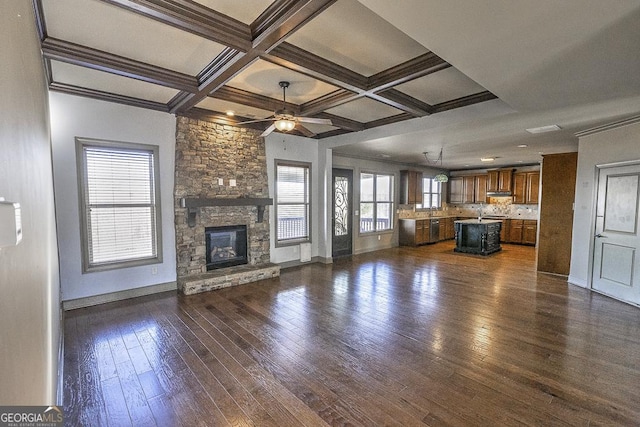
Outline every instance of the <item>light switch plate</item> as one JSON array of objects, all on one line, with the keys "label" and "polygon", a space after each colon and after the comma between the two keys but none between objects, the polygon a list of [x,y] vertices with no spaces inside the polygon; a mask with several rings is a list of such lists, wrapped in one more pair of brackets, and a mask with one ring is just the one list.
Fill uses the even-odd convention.
[{"label": "light switch plate", "polygon": [[218,178],[218,185],[223,186],[224,184],[224,179],[222,178]]},{"label": "light switch plate", "polygon": [[231,187],[235,187],[236,185],[236,181],[235,179],[231,179],[229,180],[229,184]]}]

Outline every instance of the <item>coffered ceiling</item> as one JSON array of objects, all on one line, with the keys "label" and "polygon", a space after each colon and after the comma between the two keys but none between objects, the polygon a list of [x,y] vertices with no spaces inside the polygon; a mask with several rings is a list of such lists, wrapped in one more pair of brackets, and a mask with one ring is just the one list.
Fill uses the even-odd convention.
[{"label": "coffered ceiling", "polygon": [[[304,124],[308,130],[294,133],[317,138],[338,153],[367,158],[382,158],[405,163],[424,164],[423,151],[435,153],[444,148],[446,168],[478,167],[480,156],[495,155],[500,163],[536,163],[542,153],[576,151],[575,131],[640,112],[640,62],[638,58],[640,1],[563,0],[470,2],[461,0],[404,0],[397,2],[382,0],[33,0],[50,90],[233,124],[272,117],[274,111],[283,107],[280,81],[289,81],[286,107],[298,116],[331,119],[332,125]],[[524,128],[558,123],[564,130],[556,135],[531,136]],[[271,123],[267,121],[244,125],[265,130]],[[513,149],[525,143],[529,149]]]},{"label": "coffered ceiling", "polygon": [[[278,83],[285,80],[291,83],[287,93],[288,108],[298,115],[331,119],[333,125],[309,125],[316,138],[357,131],[465,106],[495,98],[492,94],[423,46],[355,0],[262,1],[118,0],[34,0],[40,23],[43,53],[49,71],[50,89],[186,115],[207,116],[225,122],[269,118],[282,104],[282,93]],[[252,126],[269,127],[269,121]],[[233,110],[234,119],[224,114]]]}]

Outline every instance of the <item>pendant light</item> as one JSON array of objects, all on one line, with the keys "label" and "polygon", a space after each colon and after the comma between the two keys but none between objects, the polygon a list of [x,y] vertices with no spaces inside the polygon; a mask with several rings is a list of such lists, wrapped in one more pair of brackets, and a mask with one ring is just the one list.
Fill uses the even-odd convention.
[{"label": "pendant light", "polygon": [[[428,165],[438,166],[438,163],[442,168],[443,150],[441,147],[439,155],[435,160],[431,160],[428,156],[429,152],[422,152],[426,160]],[[446,183],[449,179],[448,175],[442,171],[436,175],[433,179],[436,182]]]}]

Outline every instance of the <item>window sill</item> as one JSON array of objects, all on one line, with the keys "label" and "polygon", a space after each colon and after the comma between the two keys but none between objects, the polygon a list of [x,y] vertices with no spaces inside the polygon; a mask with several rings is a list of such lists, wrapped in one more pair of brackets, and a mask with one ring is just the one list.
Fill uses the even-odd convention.
[{"label": "window sill", "polygon": [[378,235],[389,234],[393,234],[395,230],[393,229],[385,229],[387,230],[373,231],[360,231],[358,232],[359,236],[367,236]]},{"label": "window sill", "polygon": [[162,264],[162,257],[156,257],[152,258],[140,259],[135,260],[125,261],[118,261],[110,263],[106,263],[89,266],[83,266],[82,274],[89,273],[100,272],[105,271],[138,267],[147,265],[158,264]]},{"label": "window sill", "polygon": [[296,240],[291,239],[293,240],[280,241],[276,241],[275,246],[275,248],[282,248],[287,247],[294,246],[305,243],[311,243],[311,239],[294,239]]}]

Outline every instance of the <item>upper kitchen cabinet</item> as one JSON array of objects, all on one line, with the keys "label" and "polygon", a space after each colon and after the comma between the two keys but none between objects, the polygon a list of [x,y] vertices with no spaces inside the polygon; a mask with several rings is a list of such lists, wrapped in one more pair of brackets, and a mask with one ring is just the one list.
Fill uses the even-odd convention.
[{"label": "upper kitchen cabinet", "polygon": [[475,203],[475,176],[463,176],[463,203]]},{"label": "upper kitchen cabinet", "polygon": [[488,171],[487,178],[487,191],[491,193],[508,193],[512,191],[512,185],[513,169],[499,169]]},{"label": "upper kitchen cabinet", "polygon": [[421,171],[404,170],[400,172],[401,189],[400,200],[401,204],[423,204],[423,175]]},{"label": "upper kitchen cabinet", "polygon": [[486,202],[487,196],[487,189],[488,175],[476,175],[474,178],[474,199],[476,203],[482,203]]},{"label": "upper kitchen cabinet", "polygon": [[449,190],[448,192],[449,196],[449,203],[456,203],[461,204],[465,202],[463,202],[464,196],[464,184],[463,177],[451,177],[448,182]]},{"label": "upper kitchen cabinet", "polygon": [[527,175],[526,189],[527,197],[527,204],[538,204],[539,200],[540,178],[540,174],[539,170],[534,172],[529,172]]},{"label": "upper kitchen cabinet", "polygon": [[518,172],[513,175],[513,203],[518,204],[538,204],[539,185],[540,173],[539,171],[532,171],[530,172]]},{"label": "upper kitchen cabinet", "polygon": [[494,192],[494,193],[498,191],[499,181],[499,171],[497,170],[490,170],[488,171],[487,180],[487,191],[490,192]]},{"label": "upper kitchen cabinet", "polygon": [[486,202],[487,194],[487,175],[468,175],[464,176],[453,177],[449,179],[449,203],[469,204],[470,203],[482,203]]}]

